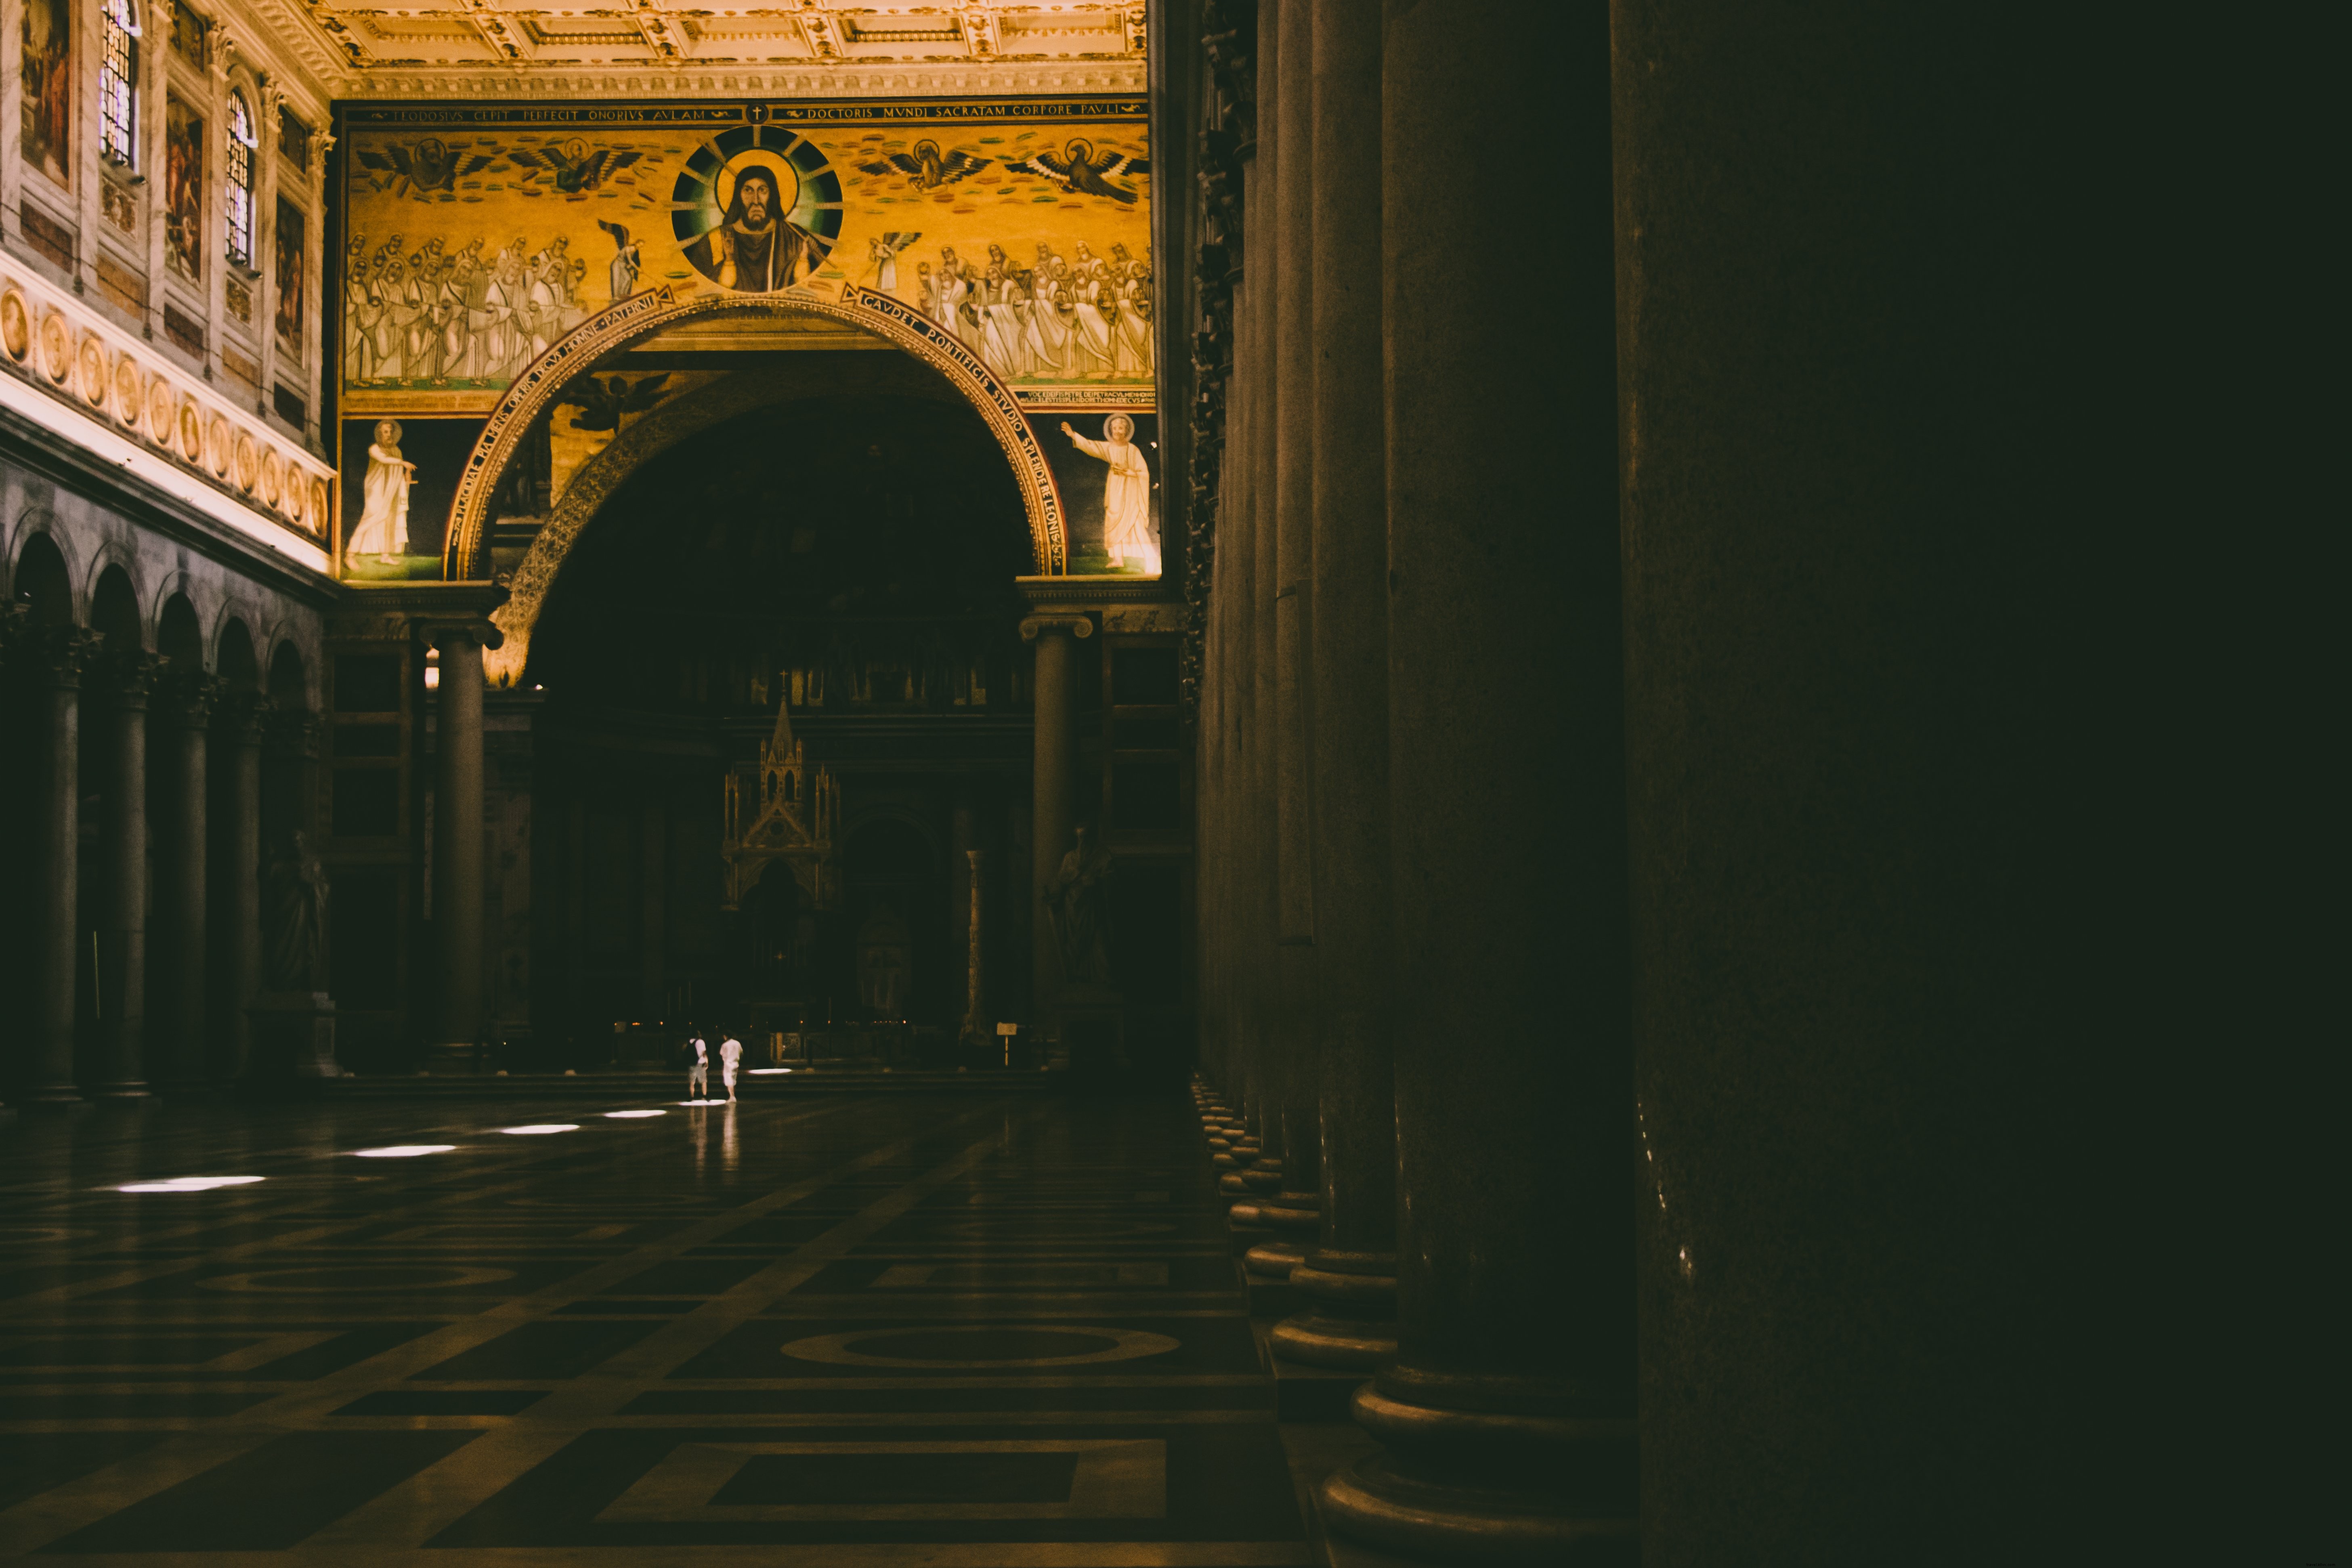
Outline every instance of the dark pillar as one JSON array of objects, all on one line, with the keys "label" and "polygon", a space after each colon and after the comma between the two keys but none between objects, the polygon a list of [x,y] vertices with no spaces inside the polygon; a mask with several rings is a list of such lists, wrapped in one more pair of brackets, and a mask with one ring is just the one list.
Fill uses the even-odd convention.
[{"label": "dark pillar", "polygon": [[1244,269],[1250,321],[1250,355],[1235,368],[1249,383],[1244,458],[1249,468],[1251,565],[1243,677],[1250,682],[1240,819],[1241,904],[1235,914],[1246,1032],[1250,1043],[1244,1112],[1257,1145],[1248,1170],[1220,1184],[1242,1200],[1232,1216],[1249,1240],[1270,1239],[1257,1213],[1256,1197],[1281,1187],[1284,1130],[1278,1090],[1282,1044],[1276,1030],[1277,887],[1267,872],[1277,861],[1277,644],[1275,605],[1278,587],[1277,442],[1283,389],[1276,371],[1279,340],[1276,244],[1280,96],[1278,13],[1275,5],[1263,5],[1257,11],[1256,131],[1245,173]]},{"label": "dark pillar", "polygon": [[1320,1039],[1321,1242],[1290,1277],[1312,1305],[1272,1331],[1276,1354],[1321,1365],[1370,1369],[1395,1352],[1395,1106],[1389,1027],[1390,993],[1387,603],[1381,276],[1362,260],[1381,249],[1380,144],[1361,128],[1379,122],[1380,16],[1356,0],[1316,0],[1314,18],[1314,531],[1311,630],[1316,1001]]},{"label": "dark pillar", "polygon": [[1085,616],[1034,616],[1021,622],[1021,636],[1034,645],[1032,859],[1033,1016],[1041,1020],[1050,1017],[1063,973],[1047,898],[1072,843],[1075,778],[1075,641],[1092,636],[1092,621]]},{"label": "dark pillar", "polygon": [[1280,392],[1274,440],[1275,589],[1271,606],[1274,633],[1275,923],[1270,1017],[1274,1044],[1275,1111],[1281,1122],[1281,1180],[1258,1205],[1259,1216],[1276,1235],[1247,1254],[1253,1274],[1285,1280],[1318,1237],[1320,1198],[1318,1021],[1315,1013],[1315,912],[1312,879],[1311,709],[1307,661],[1313,571],[1314,324],[1312,15],[1307,0],[1281,0],[1273,9],[1280,41],[1272,61],[1279,71],[1269,121],[1261,108],[1260,135],[1272,129],[1276,150],[1270,241],[1274,288],[1272,366]]},{"label": "dark pillar", "polygon": [[[2032,1240],[2053,1216],[2077,1215],[2062,1161],[2072,1135],[2035,1136],[2036,1104],[2074,1111],[2053,1066],[2080,1050],[2047,1034],[2051,1007],[2033,982],[2046,858],[2034,826],[2057,811],[2060,746],[2038,747],[2045,691],[2073,692],[2065,662],[2032,657],[2038,594],[2063,577],[2070,541],[2031,464],[2046,436],[2029,422],[2049,365],[2018,283],[2041,264],[2024,200],[2063,150],[2027,142],[2015,37],[1971,14],[1839,7],[1790,29],[1733,5],[1619,3],[1614,30],[1633,944],[1643,1186],[1638,1205],[1643,1550],[1650,1563],[1984,1562],[2034,1555],[2054,1516],[2083,1510],[2068,1430],[2068,1505],[2044,1509],[2034,1477],[2056,1385],[2025,1352],[2066,1290]],[[2084,932],[2042,948],[2098,974]],[[2265,1511],[2239,1488],[2231,1540]],[[2260,1443],[2260,1420],[2228,1420],[2234,1440]]]},{"label": "dark pillar", "polygon": [[963,1034],[968,1042],[992,1043],[995,1037],[986,1005],[984,953],[983,900],[986,852],[976,848],[965,851],[969,893],[967,903],[967,982]]},{"label": "dark pillar", "polygon": [[949,853],[947,857],[947,952],[960,956],[967,968],[959,1027],[959,1037],[969,1043],[971,1037],[971,957],[972,953],[974,863],[970,857],[975,844],[975,815],[966,784],[958,784],[949,808]]},{"label": "dark pillar", "polygon": [[483,837],[483,687],[481,627],[467,626],[435,628],[428,634],[440,655],[437,694],[436,783],[434,858],[434,900],[442,990],[441,1040],[445,1059],[457,1057],[470,1065],[474,1042],[484,1023],[482,1008]]},{"label": "dark pillar", "polygon": [[103,1079],[100,1098],[117,1100],[146,1099],[146,944],[151,847],[147,807],[146,742],[149,697],[164,661],[142,650],[110,655],[103,666],[111,734],[103,783],[100,842],[100,907],[97,912],[98,1027]]},{"label": "dark pillar", "polygon": [[261,977],[260,899],[262,851],[262,745],[268,712],[268,700],[250,691],[235,694],[223,719],[222,734],[226,743],[228,771],[221,864],[213,869],[219,894],[218,936],[223,956],[216,972],[228,994],[217,1014],[225,1023],[220,1057],[212,1064],[215,1078],[240,1080],[252,1071],[252,1028],[248,1011],[259,994]]},{"label": "dark pillar", "polygon": [[[1399,1173],[1399,1356],[1358,1394],[1357,1416],[1385,1448],[1325,1484],[1327,1517],[1349,1535],[1445,1561],[1630,1562],[1635,1557],[1633,1127],[1627,984],[1607,18],[1528,0],[1460,0],[1386,12],[1381,99],[1388,451],[1391,836],[1395,984],[1391,994]],[[1542,307],[1484,289],[1432,286],[1446,257],[1511,200],[1507,160],[1461,157],[1461,148],[1547,147],[1547,190],[1514,242],[1545,261]],[[1494,46],[1542,34],[1541,48]]]},{"label": "dark pillar", "polygon": [[79,826],[79,700],[82,677],[99,656],[100,634],[71,626],[49,628],[28,638],[28,665],[42,686],[40,752],[35,781],[35,896],[42,900],[33,955],[31,1026],[33,1055],[24,1103],[78,1106],[83,1100],[75,1077],[75,1018],[80,940],[78,873]]},{"label": "dark pillar", "polygon": [[[1211,601],[1213,653],[1202,689],[1214,695],[1217,796],[1213,811],[1203,805],[1201,820],[1213,847],[1204,847],[1204,868],[1214,878],[1213,911],[1204,935],[1204,979],[1213,968],[1222,1046],[1220,1089],[1223,1106],[1246,1130],[1256,1094],[1257,1055],[1250,959],[1255,933],[1250,922],[1256,881],[1248,862],[1252,843],[1249,820],[1257,805],[1250,773],[1254,746],[1255,506],[1253,447],[1257,378],[1254,366],[1258,338],[1255,298],[1260,277],[1249,270],[1250,236],[1260,203],[1253,140],[1237,153],[1244,218],[1232,290],[1233,371],[1227,381],[1224,454],[1220,468],[1219,520]],[[1229,1173],[1248,1163],[1235,1138],[1215,1154],[1217,1166]]]},{"label": "dark pillar", "polygon": [[153,995],[151,1000],[152,1054],[159,1080],[176,1088],[191,1088],[206,1080],[207,850],[207,730],[222,682],[200,671],[173,671],[156,698],[156,728],[161,734],[157,793],[165,815],[156,837],[154,877],[156,936]]}]

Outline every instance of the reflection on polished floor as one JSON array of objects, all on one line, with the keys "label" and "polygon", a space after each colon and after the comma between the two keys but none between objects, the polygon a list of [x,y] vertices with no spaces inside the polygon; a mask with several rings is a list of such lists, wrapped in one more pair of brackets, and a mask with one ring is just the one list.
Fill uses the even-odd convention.
[{"label": "reflection on polished floor", "polygon": [[1273,1406],[1190,1113],[1177,1104],[845,1095],[702,1108],[655,1100],[113,1109],[0,1128],[0,1555],[334,1563],[661,1563],[995,1565],[1293,1564],[1309,1560]]}]

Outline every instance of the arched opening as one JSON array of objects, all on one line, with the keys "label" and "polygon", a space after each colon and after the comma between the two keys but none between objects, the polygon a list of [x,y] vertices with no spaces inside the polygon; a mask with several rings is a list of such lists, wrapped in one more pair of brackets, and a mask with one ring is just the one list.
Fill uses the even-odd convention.
[{"label": "arched opening", "polygon": [[[755,323],[817,325],[869,347],[887,343],[927,367],[988,429],[1021,498],[1031,546],[1026,571],[1055,574],[1067,570],[1068,536],[1053,468],[1019,403],[980,357],[931,320],[891,298],[852,288],[843,303],[814,297],[706,297],[677,302],[666,290],[617,304],[555,345],[514,383],[482,428],[451,503],[443,571],[451,578],[486,575],[492,568],[495,523],[502,497],[532,495],[532,476],[517,471],[517,458],[542,453],[549,443],[548,415],[560,401],[638,349],[677,341],[679,332],[747,318]],[[550,570],[517,573],[515,598],[499,622],[519,649],[528,645]],[[604,384],[600,395],[613,399],[614,428],[624,417],[623,405],[644,388],[635,381],[623,392]]]},{"label": "arched opening", "polygon": [[27,538],[20,552],[15,576],[16,600],[28,606],[29,620],[37,628],[72,626],[75,618],[70,574],[62,553],[47,532],[35,532]]},{"label": "arched opening", "polygon": [[267,692],[280,710],[303,710],[309,709],[308,680],[305,662],[299,647],[291,642],[281,642],[272,655]]},{"label": "arched opening", "polygon": [[134,587],[127,572],[119,564],[109,565],[99,577],[91,597],[90,626],[103,636],[105,651],[111,657],[142,651],[146,647],[142,616]]},{"label": "arched opening", "polygon": [[229,690],[250,691],[259,688],[259,670],[250,631],[241,617],[230,616],[223,623],[217,642],[215,670]]},{"label": "arched opening", "polygon": [[184,594],[174,593],[165,602],[158,620],[156,651],[170,661],[175,673],[203,670],[205,662],[203,637],[194,607]]},{"label": "arched opening", "polygon": [[[0,742],[0,818],[22,827],[0,837],[0,884],[18,891],[0,900],[0,989],[18,1001],[31,994],[41,961],[37,957],[43,879],[33,826],[53,787],[47,768],[58,728],[55,704],[61,700],[41,678],[38,658],[10,661],[17,667],[0,686],[0,725],[10,739]],[[14,599],[22,607],[32,637],[70,627],[75,620],[71,575],[61,551],[46,531],[31,532],[19,550],[13,579]],[[0,1053],[0,1095],[12,1094],[28,1083],[35,1070],[30,1049]]]},{"label": "arched opening", "polygon": [[[662,1018],[736,1028],[760,1058],[771,1033],[805,1033],[821,1058],[943,1061],[953,1052],[965,988],[963,928],[955,921],[948,856],[1003,837],[1027,763],[1027,677],[1016,584],[1031,548],[1022,500],[991,432],[968,406],[861,382],[858,389],[751,406],[676,442],[629,474],[582,529],[548,595],[522,679],[537,704],[533,815],[543,824],[532,861],[532,908],[567,911],[541,939],[533,967],[535,1028],[590,1053],[620,1025]],[[793,853],[751,868],[730,894],[730,836],[759,811],[761,759],[782,747],[802,757],[789,822],[771,825]],[[729,781],[751,808],[730,818]]]}]

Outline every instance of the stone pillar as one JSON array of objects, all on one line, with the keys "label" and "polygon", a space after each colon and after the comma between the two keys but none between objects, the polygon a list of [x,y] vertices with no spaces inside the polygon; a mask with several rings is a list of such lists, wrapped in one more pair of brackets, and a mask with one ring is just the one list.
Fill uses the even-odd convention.
[{"label": "stone pillar", "polygon": [[100,636],[80,627],[49,627],[28,640],[29,664],[44,689],[38,712],[46,719],[35,783],[36,836],[33,895],[41,899],[32,967],[33,992],[30,1024],[33,1052],[24,1104],[79,1105],[83,1098],[76,1081],[75,1016],[80,945],[78,871],[79,825],[79,700],[82,677],[99,656]]},{"label": "stone pillar", "polygon": [[[969,956],[972,933],[972,864],[969,857],[975,842],[975,814],[966,784],[957,784],[949,810],[949,851],[946,863],[948,952]],[[960,1015],[959,1038],[970,1044],[969,1010]],[[965,991],[969,1002],[969,973]]]},{"label": "stone pillar", "polygon": [[445,1060],[459,1058],[470,1066],[475,1040],[483,1026],[483,664],[484,627],[469,623],[429,628],[427,635],[439,654],[433,893],[441,983],[440,1039]]},{"label": "stone pillar", "polygon": [[[1243,264],[1232,282],[1233,370],[1227,382],[1224,453],[1220,466],[1219,516],[1210,605],[1213,654],[1203,679],[1203,715],[1214,717],[1215,804],[1202,802],[1199,817],[1204,836],[1202,866],[1213,901],[1203,899],[1203,981],[1213,984],[1221,1039],[1218,1088],[1224,1106],[1245,1123],[1253,1099],[1256,1050],[1246,923],[1254,883],[1245,819],[1255,805],[1249,781],[1255,684],[1252,670],[1255,569],[1251,443],[1255,416],[1254,345],[1256,340],[1254,292],[1259,281],[1247,264],[1257,207],[1255,141],[1238,150],[1244,222],[1240,237]],[[1216,1164],[1228,1171],[1246,1163],[1229,1147],[1216,1154]]]},{"label": "stone pillar", "polygon": [[1072,841],[1075,779],[1075,643],[1093,635],[1092,620],[1082,615],[1039,615],[1023,620],[1020,634],[1035,647],[1033,734],[1032,926],[1033,930],[1033,1026],[1053,1016],[1053,1005],[1062,979],[1061,963],[1047,899]]},{"label": "stone pillar", "polygon": [[207,1079],[205,985],[207,959],[207,729],[222,682],[199,671],[172,673],[158,698],[156,711],[163,751],[156,764],[165,817],[157,835],[154,876],[156,930],[152,1049],[159,1082],[185,1089]]},{"label": "stone pillar", "polygon": [[1311,714],[1307,642],[1311,620],[1315,347],[1312,314],[1314,279],[1312,19],[1308,0],[1280,0],[1274,11],[1279,39],[1273,61],[1278,70],[1270,121],[1261,109],[1260,134],[1272,131],[1276,152],[1270,229],[1274,293],[1271,361],[1280,393],[1274,432],[1273,507],[1276,576],[1272,605],[1275,704],[1272,740],[1275,821],[1275,946],[1270,954],[1273,1113],[1280,1118],[1280,1183],[1258,1205],[1259,1217],[1277,1234],[1246,1254],[1252,1274],[1286,1280],[1318,1237],[1320,1197],[1318,1027],[1313,1005],[1316,953],[1312,864]]},{"label": "stone pillar", "polygon": [[220,1012],[225,1030],[219,1058],[213,1064],[215,1076],[228,1082],[245,1079],[253,1068],[251,1006],[259,994],[261,984],[262,744],[269,711],[268,699],[253,692],[238,692],[229,703],[222,731],[228,746],[228,773],[221,864],[213,870],[220,892],[218,937],[223,957],[216,972],[228,993]]},{"label": "stone pillar", "polygon": [[1381,249],[1380,146],[1362,128],[1380,122],[1381,37],[1379,14],[1352,0],[1315,0],[1313,36],[1314,500],[1311,646],[1316,1004],[1320,1045],[1321,1238],[1290,1279],[1311,1305],[1271,1331],[1276,1354],[1320,1365],[1369,1370],[1395,1352],[1395,1104],[1389,1028],[1391,969],[1386,541],[1381,277],[1361,260]]},{"label": "stone pillar", "polygon": [[100,907],[97,912],[97,1021],[103,1079],[100,1098],[129,1100],[146,1098],[146,943],[151,847],[147,808],[146,741],[149,697],[164,661],[142,650],[107,656],[102,668],[109,699],[111,738],[103,783],[100,842]]},{"label": "stone pillar", "polygon": [[[2068,153],[1984,105],[2027,102],[2014,37],[1975,17],[1839,6],[1801,29],[1761,26],[1737,5],[1614,6],[1630,860],[1640,1155],[1638,1275],[1643,1550],[1651,1563],[2002,1561],[2065,1513],[2041,1488],[2074,1485],[2081,1434],[2042,1416],[2061,1381],[2035,1352],[2065,1290],[2044,1237],[2077,1212],[2063,1152],[2082,1140],[2041,1120],[2078,1111],[2036,952],[2074,965],[2086,934],[2043,925],[2052,867],[2105,868],[2049,847],[2066,816],[2067,746],[2047,743],[2053,694],[2075,701],[2080,663],[2036,646],[2061,602],[2088,647],[2111,630],[2069,572],[2074,545],[2042,464],[2075,446],[2032,423],[2052,403],[2033,254],[2018,244]],[[2223,1424],[2254,1465],[2265,1424],[2236,1409]],[[2267,1510],[2236,1488],[2231,1541]],[[2066,409],[2095,405],[2069,383]]]},{"label": "stone pillar", "polygon": [[[1393,1046],[1399,1173],[1398,1356],[1357,1394],[1356,1416],[1385,1447],[1324,1485],[1326,1519],[1347,1535],[1450,1563],[1475,1557],[1630,1563],[1637,1553],[1634,1426],[1634,1136],[1627,980],[1607,13],[1566,12],[1538,0],[1465,0],[1387,11],[1382,40],[1381,153],[1387,455]],[[1518,242],[1546,260],[1543,309],[1483,289],[1431,287],[1441,260],[1511,198],[1505,162],[1459,157],[1459,148],[1546,145],[1548,189]],[[1495,48],[1543,30],[1543,48]]]},{"label": "stone pillar", "polygon": [[[1246,657],[1242,668],[1251,686],[1245,734],[1239,864],[1243,870],[1236,928],[1250,1058],[1244,1114],[1258,1144],[1252,1166],[1259,1182],[1222,1184],[1233,1192],[1279,1187],[1284,1131],[1276,1091],[1280,1044],[1274,1027],[1278,913],[1276,885],[1266,872],[1278,857],[1276,809],[1277,642],[1274,605],[1278,586],[1276,459],[1283,387],[1276,372],[1277,343],[1276,231],[1277,224],[1280,93],[1278,10],[1274,4],[1257,8],[1256,135],[1244,178],[1248,209],[1244,242],[1252,347],[1247,361],[1236,360],[1236,374],[1248,379],[1250,417],[1244,434],[1252,516],[1250,594],[1243,608]],[[1253,1196],[1237,1217],[1246,1228],[1259,1226]]]},{"label": "stone pillar", "polygon": [[986,851],[972,849],[965,851],[969,880],[966,1004],[962,1032],[967,1042],[992,1042],[994,1036],[986,1004],[984,962],[983,893]]}]

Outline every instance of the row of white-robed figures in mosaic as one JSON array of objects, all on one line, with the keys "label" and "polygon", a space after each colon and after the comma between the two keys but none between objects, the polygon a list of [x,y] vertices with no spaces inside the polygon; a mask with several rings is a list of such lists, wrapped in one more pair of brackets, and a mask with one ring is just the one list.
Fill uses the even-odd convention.
[{"label": "row of white-robed figures in mosaic", "polygon": [[404,257],[401,236],[395,234],[369,254],[365,237],[353,237],[347,258],[344,321],[346,378],[354,381],[506,383],[593,313],[578,297],[589,265],[569,255],[569,238],[559,237],[534,253],[521,237],[487,258],[481,238],[452,252],[437,236]]},{"label": "row of white-robed figures in mosaic", "polygon": [[[1067,260],[1041,242],[1031,267],[1013,261],[1003,246],[990,244],[985,263],[960,257],[951,246],[940,248],[939,264],[919,260],[915,267],[915,301],[923,313],[982,356],[1002,376],[1013,380],[1148,379],[1152,374],[1151,277],[1149,262],[1133,258],[1124,244],[1113,244],[1109,258],[1099,257],[1082,240]],[[899,257],[919,236],[900,234],[869,241],[869,271],[885,293],[898,293]]]}]

